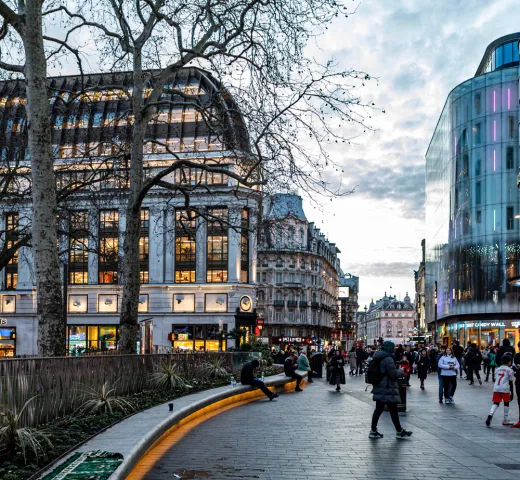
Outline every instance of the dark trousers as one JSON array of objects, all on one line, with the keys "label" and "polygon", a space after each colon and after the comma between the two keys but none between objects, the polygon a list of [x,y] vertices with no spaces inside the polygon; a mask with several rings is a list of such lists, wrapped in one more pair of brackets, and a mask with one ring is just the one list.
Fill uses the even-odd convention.
[{"label": "dark trousers", "polygon": [[444,394],[445,399],[452,398],[454,395],[456,390],[457,384],[457,379],[456,375],[452,376],[446,376],[446,375],[442,377]]},{"label": "dark trousers", "polygon": [[257,378],[254,378],[251,383],[251,385],[258,388],[270,399],[273,394],[266,386],[264,382]]},{"label": "dark trousers", "polygon": [[493,382],[495,379],[495,372],[496,366],[489,366],[488,364],[487,369],[486,380],[489,380],[489,376],[490,372],[492,372],[492,376]]},{"label": "dark trousers", "polygon": [[289,376],[291,378],[296,379],[296,388],[300,388],[300,385],[303,377],[300,375],[295,373],[291,375],[286,375]]},{"label": "dark trousers", "polygon": [[356,371],[356,375],[363,373],[362,372],[362,361],[358,360],[357,362]]},{"label": "dark trousers", "polygon": [[462,374],[463,370],[466,371],[464,364],[463,359],[462,357],[457,357],[457,360],[459,364],[459,370],[460,376],[462,379]]},{"label": "dark trousers", "polygon": [[473,383],[474,381],[474,379],[473,374],[474,376],[474,373],[478,380],[482,380],[481,379],[478,367],[469,367],[468,370],[468,379]]},{"label": "dark trousers", "polygon": [[438,371],[439,392],[439,400],[442,400],[443,398],[443,377]]},{"label": "dark trousers", "polygon": [[313,379],[312,381],[312,369],[307,372],[307,381],[310,383],[312,383]]},{"label": "dark trousers", "polygon": [[402,429],[399,418],[398,411],[398,403],[386,403],[377,399],[376,403],[376,407],[373,414],[371,428],[372,431],[376,431],[378,422],[380,417],[384,410],[385,404],[390,412],[390,415],[396,431],[400,432]]},{"label": "dark trousers", "polygon": [[[515,387],[517,400],[519,407],[519,415],[520,415],[520,378],[517,378],[515,382]],[[519,416],[519,420],[520,420],[520,416]]]}]

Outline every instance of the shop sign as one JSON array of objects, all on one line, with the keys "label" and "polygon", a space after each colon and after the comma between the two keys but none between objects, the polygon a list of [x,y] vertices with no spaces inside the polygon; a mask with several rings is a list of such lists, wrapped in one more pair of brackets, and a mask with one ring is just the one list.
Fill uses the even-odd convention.
[{"label": "shop sign", "polygon": [[262,318],[258,318],[256,324],[257,322],[257,326],[263,326],[264,324],[264,319]]},{"label": "shop sign", "polygon": [[5,318],[0,318],[0,325],[7,325],[7,319]]},{"label": "shop sign", "polygon": [[311,343],[311,339],[307,337],[274,337],[272,340],[273,343]]},{"label": "shop sign", "polygon": [[486,328],[509,328],[509,323],[512,328],[520,328],[520,320],[514,321],[485,321],[465,322],[461,322],[449,325],[448,328],[451,331],[456,330],[459,328],[479,328],[477,327]]}]

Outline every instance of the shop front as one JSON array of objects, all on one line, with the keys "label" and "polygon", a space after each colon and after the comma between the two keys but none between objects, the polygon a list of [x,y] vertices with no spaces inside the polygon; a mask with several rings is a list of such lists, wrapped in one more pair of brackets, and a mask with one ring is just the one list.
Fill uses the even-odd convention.
[{"label": "shop front", "polygon": [[2,325],[0,328],[0,358],[12,358],[16,356],[16,327],[7,327]]},{"label": "shop front", "polygon": [[175,323],[172,327],[172,333],[168,336],[172,342],[172,346],[174,350],[181,351],[226,351],[227,345],[227,324],[217,325],[177,325]]},{"label": "shop front", "polygon": [[67,325],[67,350],[69,355],[76,355],[91,352],[113,350],[117,349],[118,335],[118,327],[115,325]]},{"label": "shop front", "polygon": [[442,325],[443,332],[448,332],[443,338],[445,344],[452,346],[455,341],[459,341],[461,345],[466,346],[468,342],[475,343],[480,347],[493,346],[501,345],[505,338],[509,339],[512,345],[518,350],[517,344],[520,340],[520,320],[484,320],[480,321],[465,321]]}]

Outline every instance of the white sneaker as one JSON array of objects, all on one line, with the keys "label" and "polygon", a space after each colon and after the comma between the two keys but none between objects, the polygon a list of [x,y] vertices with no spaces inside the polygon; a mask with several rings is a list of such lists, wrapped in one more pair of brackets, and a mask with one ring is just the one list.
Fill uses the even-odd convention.
[{"label": "white sneaker", "polygon": [[510,426],[514,424],[515,423],[507,419],[504,419],[502,423],[502,425],[506,426]]},{"label": "white sneaker", "polygon": [[453,398],[451,396],[450,401],[450,403],[453,404],[455,404],[455,402]]}]

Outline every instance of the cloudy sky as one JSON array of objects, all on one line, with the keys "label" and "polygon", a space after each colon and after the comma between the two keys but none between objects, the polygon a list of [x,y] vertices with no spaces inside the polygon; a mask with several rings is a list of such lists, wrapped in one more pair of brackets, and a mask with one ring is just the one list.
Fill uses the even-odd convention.
[{"label": "cloudy sky", "polygon": [[413,299],[414,285],[413,270],[418,268],[421,257],[421,241],[424,237],[424,155],[448,93],[456,85],[473,76],[488,44],[496,38],[520,30],[520,11],[517,0],[484,0],[362,0],[354,16],[337,21],[318,44],[322,52],[333,57],[343,68],[354,67],[378,78],[378,85],[371,83],[363,95],[385,109],[386,113],[376,115],[372,122],[375,131],[364,135],[355,146],[334,153],[335,159],[344,166],[343,184],[356,188],[354,195],[325,202],[322,209],[316,209],[306,201],[306,212],[341,250],[341,263],[344,271],[360,276],[360,310],[373,299],[380,298],[387,291],[402,297],[408,292]]}]

